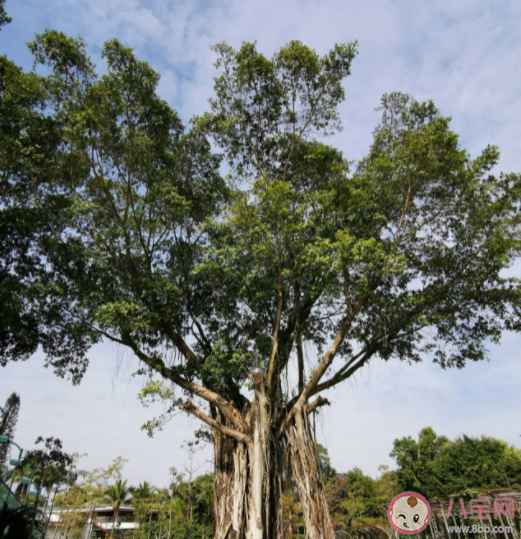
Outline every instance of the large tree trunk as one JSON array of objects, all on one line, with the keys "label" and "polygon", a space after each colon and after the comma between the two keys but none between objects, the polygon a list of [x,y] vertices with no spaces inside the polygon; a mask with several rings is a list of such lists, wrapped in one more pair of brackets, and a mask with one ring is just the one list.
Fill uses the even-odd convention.
[{"label": "large tree trunk", "polygon": [[254,381],[255,401],[246,414],[246,420],[252,431],[245,442],[239,442],[215,431],[215,471],[214,510],[216,526],[215,539],[283,539],[282,498],[282,459],[275,434],[271,428],[269,408],[265,394],[263,381],[258,379]]},{"label": "large tree trunk", "polygon": [[289,427],[286,432],[293,481],[297,488],[298,496],[303,512],[306,531],[306,539],[334,539],[335,536],[323,485],[315,442],[311,434],[306,410],[298,412],[295,416],[294,424]]},{"label": "large tree trunk", "polygon": [[280,438],[272,426],[273,413],[266,398],[263,379],[254,376],[255,401],[245,416],[251,432],[246,442],[239,442],[215,430],[215,482],[214,495],[215,539],[285,539],[290,530],[284,530],[282,510],[282,481],[284,461],[290,459],[292,472],[303,510],[306,528],[306,539],[333,539],[334,535],[322,483],[316,451],[316,445],[311,436],[305,413],[297,414],[291,427]]}]

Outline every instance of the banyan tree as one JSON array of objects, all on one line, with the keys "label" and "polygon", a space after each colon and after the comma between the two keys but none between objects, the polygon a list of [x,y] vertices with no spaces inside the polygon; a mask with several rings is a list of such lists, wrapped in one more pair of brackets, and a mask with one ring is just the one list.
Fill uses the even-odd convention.
[{"label": "banyan tree", "polygon": [[325,141],[340,127],[338,108],[358,45],[337,45],[323,57],[299,42],[290,42],[269,59],[248,42],[237,51],[224,44],[217,45],[215,91],[208,112],[185,126],[176,113],[156,92],[159,75],[118,41],[107,42],[102,50],[107,68],[99,75],[86,53],[83,42],[49,30],[29,45],[42,74],[26,72],[1,56],[0,211],[1,248],[0,283],[3,310],[0,331],[0,362],[27,360],[39,347],[57,374],[79,382],[88,365],[88,350],[101,339],[119,344],[140,358],[143,376],[154,376],[146,391],[169,400],[169,411],[185,410],[211,429],[215,448],[215,508],[217,538],[275,539],[284,537],[281,513],[282,477],[290,477],[300,498],[308,539],[333,538],[308,415],[328,401],[323,394],[373,361],[396,359],[411,362],[429,359],[449,368],[485,358],[487,341],[497,341],[504,329],[519,330],[519,283],[507,272],[519,253],[520,175],[492,173],[500,154],[491,146],[473,158],[462,148],[449,122],[430,101],[421,103],[399,92],[382,96],[380,121],[366,157],[354,163]]}]

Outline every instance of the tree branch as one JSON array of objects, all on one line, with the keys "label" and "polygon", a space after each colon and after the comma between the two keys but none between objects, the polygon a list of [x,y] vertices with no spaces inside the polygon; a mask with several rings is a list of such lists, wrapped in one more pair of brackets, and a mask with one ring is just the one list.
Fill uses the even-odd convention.
[{"label": "tree branch", "polygon": [[320,392],[330,388],[347,379],[351,376],[360,368],[367,363],[368,360],[377,352],[377,348],[366,352],[358,362],[354,364],[351,361],[348,365],[352,366],[346,370],[346,365],[339,371],[329,379],[321,384],[317,384],[313,390],[310,396],[312,396]]},{"label": "tree branch", "polygon": [[191,401],[188,401],[179,407],[179,408],[188,412],[191,413],[211,427],[216,429],[224,435],[232,437],[240,442],[244,442],[248,441],[249,437],[248,435],[238,431],[232,429],[220,423],[214,419],[209,416],[205,414],[194,405]]},{"label": "tree branch", "polygon": [[[380,341],[371,345],[366,349],[355,356],[343,367],[332,376],[329,380],[317,385],[311,394],[311,396],[315,395],[322,391],[326,390],[349,378],[358,370],[368,362],[379,350],[384,343]],[[426,327],[427,324],[423,324],[407,332],[401,332],[397,331],[393,334],[387,337],[387,341],[390,342],[399,337],[415,333]],[[360,358],[358,362],[354,363],[358,358]]]},{"label": "tree branch", "polygon": [[166,378],[172,381],[182,388],[214,405],[222,412],[224,417],[232,424],[241,429],[245,432],[249,432],[249,427],[240,414],[231,403],[215,392],[188,380],[179,375],[173,370],[167,367],[161,359],[152,357],[145,354],[133,341],[128,335],[123,338],[123,342],[132,349],[139,359]]},{"label": "tree branch", "polygon": [[330,406],[331,404],[329,400],[323,397],[319,396],[319,397],[309,405],[308,405],[306,409],[306,413],[309,414],[315,410],[319,407],[324,406]]},{"label": "tree branch", "polygon": [[181,336],[174,330],[170,322],[163,313],[160,312],[162,324],[164,330],[166,334],[170,339],[176,346],[181,353],[187,360],[197,364],[199,363],[199,358],[191,349]]},{"label": "tree branch", "polygon": [[279,265],[278,272],[278,276],[277,280],[278,286],[278,296],[277,311],[273,335],[272,350],[268,369],[267,382],[267,386],[269,394],[273,394],[274,388],[274,379],[277,372],[279,352],[279,340],[280,328],[283,306],[283,284],[282,271]]},{"label": "tree branch", "polygon": [[191,311],[192,310],[188,309],[187,310],[193,322],[197,328],[197,329],[202,340],[208,351],[211,351],[212,347],[210,342],[205,333],[199,321]]},{"label": "tree branch", "polygon": [[331,364],[352,323],[353,319],[367,301],[366,297],[359,299],[352,312],[347,315],[341,325],[334,339],[329,348],[324,355],[297,400],[295,404],[289,412],[281,427],[281,432],[285,429],[286,425],[291,422],[297,412],[301,410],[309,398],[322,377]]}]

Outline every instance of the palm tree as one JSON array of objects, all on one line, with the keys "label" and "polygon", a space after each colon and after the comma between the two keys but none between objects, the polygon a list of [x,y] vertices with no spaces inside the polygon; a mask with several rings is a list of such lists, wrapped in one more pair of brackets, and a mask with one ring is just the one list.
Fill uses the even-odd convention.
[{"label": "palm tree", "polygon": [[132,489],[133,500],[133,504],[139,528],[144,523],[149,512],[151,517],[151,509],[157,489],[149,483],[145,481]]},{"label": "palm tree", "polygon": [[157,489],[145,480],[144,482],[139,484],[139,486],[131,489],[133,498],[138,499],[149,500],[153,498]]},{"label": "palm tree", "polygon": [[119,515],[120,506],[130,502],[131,498],[130,494],[133,489],[127,485],[127,480],[118,479],[112,486],[108,488],[104,495],[104,496],[111,504],[114,510],[114,515],[112,528],[110,538],[113,538],[117,519]]}]

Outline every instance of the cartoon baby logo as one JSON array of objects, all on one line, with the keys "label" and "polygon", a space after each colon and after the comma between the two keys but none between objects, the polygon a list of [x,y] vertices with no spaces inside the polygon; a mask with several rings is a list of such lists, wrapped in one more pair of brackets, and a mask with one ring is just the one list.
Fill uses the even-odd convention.
[{"label": "cartoon baby logo", "polygon": [[431,512],[430,506],[427,500],[420,494],[413,492],[403,492],[396,496],[389,505],[388,510],[388,516],[390,523],[394,529],[401,533],[410,535],[419,533],[425,529],[429,523]]}]

